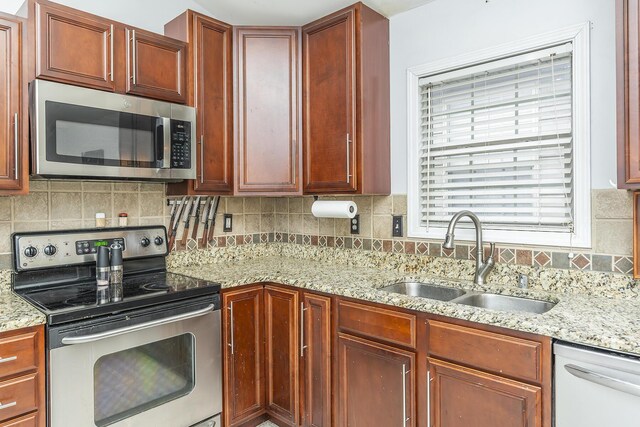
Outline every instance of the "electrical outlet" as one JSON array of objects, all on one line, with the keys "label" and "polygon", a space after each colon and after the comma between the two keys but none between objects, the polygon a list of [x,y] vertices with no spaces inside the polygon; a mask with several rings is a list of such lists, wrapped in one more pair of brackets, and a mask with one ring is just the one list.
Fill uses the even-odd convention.
[{"label": "electrical outlet", "polygon": [[232,214],[224,214],[223,219],[224,219],[223,226],[223,231],[226,232],[231,232],[232,230],[232,224],[233,220],[232,218]]},{"label": "electrical outlet", "polygon": [[392,236],[395,237],[403,237],[403,217],[401,216],[393,216],[392,227]]},{"label": "electrical outlet", "polygon": [[350,228],[351,234],[359,234],[360,228],[360,218],[359,214],[356,214],[354,218],[350,220]]}]

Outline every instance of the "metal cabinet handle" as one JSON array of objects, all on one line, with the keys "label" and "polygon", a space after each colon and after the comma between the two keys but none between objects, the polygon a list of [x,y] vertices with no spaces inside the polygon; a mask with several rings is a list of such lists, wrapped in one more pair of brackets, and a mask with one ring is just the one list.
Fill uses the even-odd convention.
[{"label": "metal cabinet handle", "polygon": [[350,164],[350,148],[351,142],[350,135],[351,134],[347,133],[346,138],[346,167],[347,179],[347,183],[350,183],[351,179]]},{"label": "metal cabinet handle", "polygon": [[116,329],[94,334],[70,337],[65,337],[61,339],[62,344],[68,345],[88,343],[116,336],[141,330],[148,328],[167,324],[188,319],[205,315],[214,310],[214,304],[210,304],[205,308],[186,313],[151,321],[148,322]]},{"label": "metal cabinet handle", "polygon": [[303,357],[304,355],[304,351],[307,347],[304,343],[304,327],[305,329],[304,322],[304,314],[305,310],[307,310],[304,306],[304,302],[301,302],[300,305],[300,356]]},{"label": "metal cabinet handle", "polygon": [[14,171],[15,179],[19,179],[19,116],[17,112],[14,115]]},{"label": "metal cabinet handle", "polygon": [[407,417],[406,392],[406,364],[402,364],[402,407],[403,421],[402,423],[403,427],[406,426],[406,423],[408,419]]},{"label": "metal cabinet handle", "polygon": [[132,53],[131,72],[131,76],[132,82],[134,86],[137,84],[137,80],[136,75],[137,71],[136,62],[137,64],[136,53],[136,34],[135,30],[132,30],[132,36],[131,40],[132,44]]},{"label": "metal cabinet handle", "polygon": [[110,26],[110,79],[112,83],[114,80],[114,26],[112,23]]},{"label": "metal cabinet handle", "polygon": [[204,181],[204,136],[205,135],[201,134],[200,141],[200,181],[203,185]]},{"label": "metal cabinet handle", "polygon": [[640,396],[640,384],[636,383],[625,378],[617,378],[606,375],[572,364],[566,364],[564,367],[569,373],[579,378],[610,388],[626,393],[631,394],[636,396]]},{"label": "metal cabinet handle", "polygon": [[8,357],[4,358],[0,357],[0,363],[4,363],[12,361],[17,360],[17,356],[10,356],[12,357]]},{"label": "metal cabinet handle", "polygon": [[0,410],[3,409],[18,405],[17,404],[17,402],[15,401],[5,404],[2,404],[0,401]]},{"label": "metal cabinet handle", "polygon": [[431,391],[431,374],[429,370],[427,372],[427,427],[431,427],[431,395],[430,397]]},{"label": "metal cabinet handle", "polygon": [[228,308],[230,311],[230,342],[227,344],[230,346],[231,350],[231,355],[235,354],[234,353],[234,328],[233,307],[233,301],[231,301],[229,306]]}]

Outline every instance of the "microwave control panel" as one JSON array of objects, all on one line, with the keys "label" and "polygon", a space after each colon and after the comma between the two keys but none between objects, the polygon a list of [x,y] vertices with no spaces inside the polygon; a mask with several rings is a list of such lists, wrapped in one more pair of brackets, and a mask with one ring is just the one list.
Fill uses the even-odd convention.
[{"label": "microwave control panel", "polygon": [[178,169],[191,169],[191,123],[186,121],[176,120],[171,120],[171,168]]}]

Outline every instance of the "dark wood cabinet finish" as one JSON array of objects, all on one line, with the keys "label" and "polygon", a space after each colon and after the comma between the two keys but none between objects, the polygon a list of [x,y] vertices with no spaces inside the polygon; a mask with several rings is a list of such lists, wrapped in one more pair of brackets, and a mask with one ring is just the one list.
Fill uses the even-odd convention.
[{"label": "dark wood cabinet finish", "polygon": [[303,53],[304,193],[319,193],[390,194],[389,97],[389,24],[387,19],[359,2],[352,6],[309,24],[303,27]]},{"label": "dark wood cabinet finish", "polygon": [[43,1],[34,3],[35,33],[35,77],[110,91],[116,90],[115,75],[115,35],[117,23],[83,12],[53,3]]},{"label": "dark wood cabinet finish", "polygon": [[542,392],[540,387],[519,382],[435,359],[429,358],[429,391],[432,427],[467,427],[472,425],[476,427],[542,427]]},{"label": "dark wood cabinet finish", "polygon": [[337,378],[338,408],[337,426],[357,426],[378,426],[416,426],[415,407],[415,353],[344,334],[339,332],[338,337],[337,357],[339,374]]},{"label": "dark wood cabinet finish", "polygon": [[186,103],[186,43],[146,31],[127,27],[125,31],[127,44],[127,94],[136,95],[180,103]]},{"label": "dark wood cabinet finish", "polygon": [[28,192],[28,134],[27,121],[28,123],[24,58],[23,51],[25,43],[25,22],[20,18],[0,13],[0,92],[4,96],[0,104],[0,194],[20,194]]},{"label": "dark wood cabinet finish", "polygon": [[301,367],[301,393],[302,414],[300,424],[304,427],[323,427],[332,425],[331,397],[332,393],[332,386],[331,341],[332,337],[331,316],[331,298],[305,292],[302,297],[303,306],[302,323],[302,343],[303,347]]},{"label": "dark wood cabinet finish", "polygon": [[265,316],[265,368],[266,390],[266,408],[270,415],[289,425],[294,426],[298,425],[299,411],[299,364],[300,346],[298,333],[300,309],[298,291],[274,286],[265,286],[264,294]]},{"label": "dark wood cabinet finish", "polygon": [[223,380],[224,424],[229,427],[240,425],[264,414],[265,410],[264,357],[263,351],[264,341],[263,319],[264,313],[263,290],[262,285],[222,292],[223,316],[223,349],[224,371]]},{"label": "dark wood cabinet finish", "polygon": [[236,193],[249,194],[267,194],[290,195],[301,194],[301,144],[299,32],[299,28],[239,27],[235,29],[237,99],[236,158]]},{"label": "dark wood cabinet finish", "polygon": [[225,23],[189,10],[165,25],[165,34],[178,39],[188,42],[186,71],[188,79],[187,104],[195,107],[197,111],[196,135],[197,139],[196,167],[197,173],[196,179],[168,185],[166,193],[170,195],[197,194],[231,194],[233,190],[233,94],[232,27]]}]

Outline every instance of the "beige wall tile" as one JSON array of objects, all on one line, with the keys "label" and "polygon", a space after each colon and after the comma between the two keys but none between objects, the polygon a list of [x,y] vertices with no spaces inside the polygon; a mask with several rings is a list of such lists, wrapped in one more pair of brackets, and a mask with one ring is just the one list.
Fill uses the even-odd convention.
[{"label": "beige wall tile", "polygon": [[393,211],[393,200],[392,196],[374,196],[373,199],[373,214],[391,214]]},{"label": "beige wall tile", "polygon": [[12,232],[12,227],[10,222],[0,222],[0,253],[11,253],[11,240],[10,236]]},{"label": "beige wall tile", "polygon": [[314,197],[310,196],[304,196],[303,199],[303,204],[302,213],[306,214],[310,214],[311,212],[312,206],[315,201]]},{"label": "beige wall tile", "polygon": [[49,221],[31,221],[25,222],[23,221],[13,222],[13,232],[34,231],[45,231],[49,229]]},{"label": "beige wall tile", "polygon": [[593,241],[594,251],[601,254],[632,255],[633,251],[633,220],[609,220],[603,219],[601,220],[596,220],[596,231]]},{"label": "beige wall tile", "polygon": [[302,234],[303,232],[303,215],[301,214],[290,214],[289,217],[289,233],[296,234]]},{"label": "beige wall tile", "polygon": [[287,233],[289,232],[289,215],[287,214],[276,213],[275,215],[275,219],[274,232]]},{"label": "beige wall tile", "polygon": [[79,181],[54,181],[56,180],[50,182],[50,191],[78,192],[82,191],[82,183]]},{"label": "beige wall tile", "polygon": [[369,196],[357,196],[350,198],[357,204],[358,208],[358,214],[371,214],[373,211],[373,197]]},{"label": "beige wall tile", "polygon": [[144,193],[140,195],[140,216],[145,217],[162,216],[164,213],[164,206],[166,200],[163,193]]},{"label": "beige wall tile", "polygon": [[63,220],[82,219],[82,192],[54,192],[50,194],[51,200],[51,211],[50,220]]},{"label": "beige wall tile", "polygon": [[12,211],[13,197],[0,197],[0,221],[11,221],[12,217]]},{"label": "beige wall tile", "polygon": [[289,198],[285,197],[280,197],[275,199],[275,212],[278,213],[288,213],[289,211]]},{"label": "beige wall tile", "polygon": [[83,222],[80,218],[75,220],[52,220],[50,226],[50,230],[55,230],[74,229],[83,228]]},{"label": "beige wall tile", "polygon": [[302,197],[291,197],[288,204],[289,206],[289,212],[292,213],[302,213],[303,211],[303,201]]},{"label": "beige wall tile", "polygon": [[49,182],[44,180],[30,180],[29,185],[29,191],[32,192],[37,192],[48,191],[49,187]]},{"label": "beige wall tile", "polygon": [[390,239],[392,236],[392,217],[389,215],[373,215],[373,237],[380,239]]},{"label": "beige wall tile", "polygon": [[[260,233],[260,224],[261,214],[244,214],[245,222],[245,228],[244,233],[249,234]],[[239,234],[237,231],[233,234]]]},{"label": "beige wall tile", "polygon": [[83,195],[83,216],[84,220],[95,222],[95,213],[101,212],[106,214],[107,218],[111,218],[113,214],[112,198],[111,194],[97,193],[85,193]]},{"label": "beige wall tile", "polygon": [[117,217],[118,213],[122,212],[126,212],[130,218],[138,218],[140,215],[140,206],[139,193],[114,193],[113,198],[113,218]]},{"label": "beige wall tile", "polygon": [[318,219],[311,214],[304,214],[303,223],[303,234],[314,235],[319,235],[319,223]]},{"label": "beige wall tile", "polygon": [[264,213],[274,213],[275,211],[276,199],[271,197],[265,197],[261,198],[261,212]]},{"label": "beige wall tile", "polygon": [[261,198],[259,197],[248,197],[244,198],[244,213],[247,214],[256,214],[261,213]]},{"label": "beige wall tile", "polygon": [[[245,234],[245,215],[239,214],[233,214],[232,221],[233,219],[232,227],[232,231],[225,234]],[[219,222],[220,230],[222,230],[223,226],[223,218],[221,218]]]},{"label": "beige wall tile", "polygon": [[49,201],[47,192],[33,192],[24,196],[16,196],[14,200],[14,210],[15,220],[24,221],[47,220],[49,219]]},{"label": "beige wall tile", "polygon": [[633,219],[633,193],[625,190],[610,189],[592,190],[592,205],[595,218],[600,219]]},{"label": "beige wall tile", "polygon": [[360,214],[360,237],[367,238],[373,237],[373,227],[372,220],[373,216],[369,214]]},{"label": "beige wall tile", "polygon": [[275,222],[275,214],[271,213],[266,213],[268,214],[263,213],[261,216],[260,228],[260,232],[263,233],[269,233],[274,232]]},{"label": "beige wall tile", "polygon": [[133,182],[114,182],[113,181],[112,186],[113,191],[118,192],[135,192],[139,191],[140,185],[139,183]]},{"label": "beige wall tile", "polygon": [[112,192],[112,184],[109,182],[103,182],[83,181],[82,186],[83,191],[88,192]]},{"label": "beige wall tile", "polygon": [[407,196],[405,195],[394,195],[392,196],[393,200],[393,214],[396,215],[406,215],[407,213]]},{"label": "beige wall tile", "polygon": [[319,223],[319,235],[334,236],[335,234],[335,224],[336,220],[333,218],[320,218],[318,219]]},{"label": "beige wall tile", "polygon": [[146,225],[163,225],[167,226],[165,222],[166,217],[160,216],[156,217],[144,217],[140,218],[139,223],[139,225],[143,226]]},{"label": "beige wall tile", "polygon": [[342,237],[351,235],[350,234],[350,220],[348,219],[344,219],[340,218],[342,219],[335,219],[335,236],[342,236]]},{"label": "beige wall tile", "polygon": [[163,183],[141,183],[140,186],[140,191],[143,192],[159,192],[164,194],[165,190],[165,184]]}]

